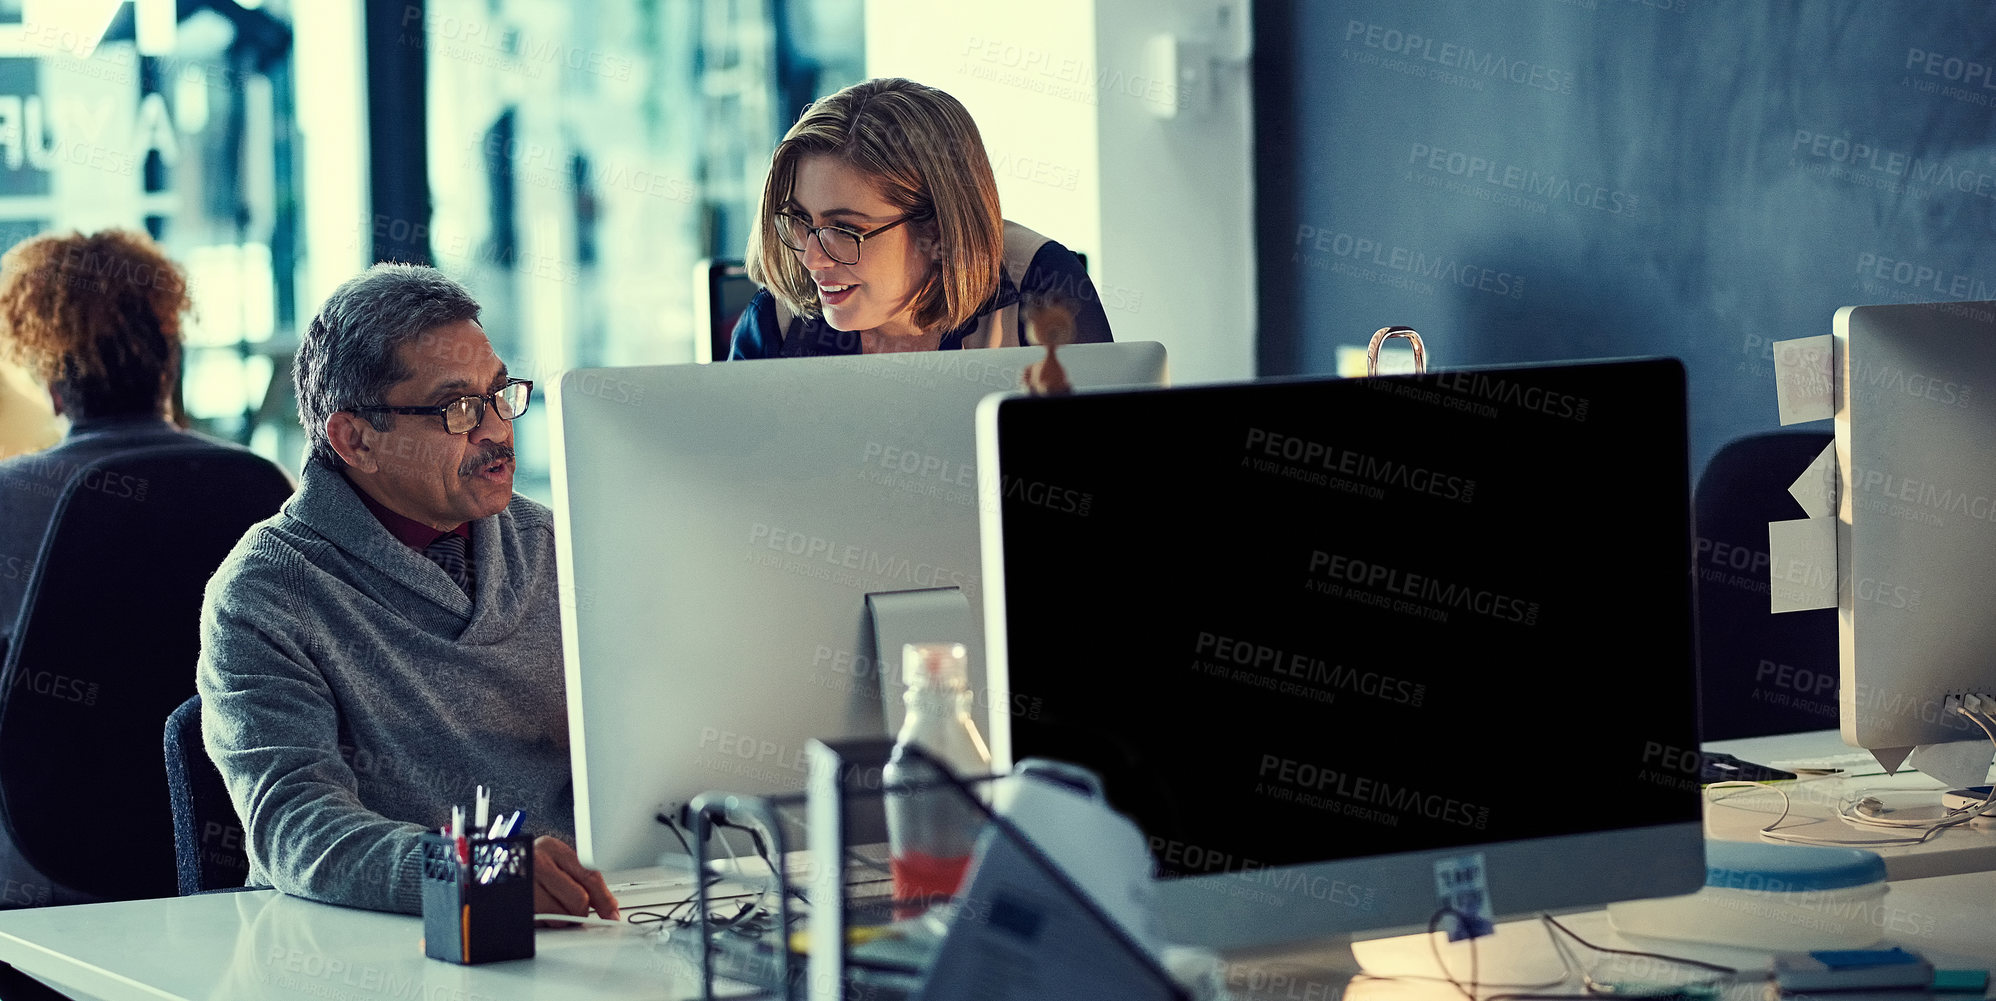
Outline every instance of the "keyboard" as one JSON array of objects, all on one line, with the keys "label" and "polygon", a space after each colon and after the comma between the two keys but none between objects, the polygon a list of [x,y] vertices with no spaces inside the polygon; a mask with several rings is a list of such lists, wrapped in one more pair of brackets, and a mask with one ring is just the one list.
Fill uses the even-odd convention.
[{"label": "keyboard", "polygon": [[[1876,758],[1870,751],[1858,751],[1771,762],[1772,765],[1800,773],[1858,773],[1875,774],[1883,772]],[[1913,771],[1909,767],[1901,771]]]},{"label": "keyboard", "polygon": [[[668,906],[695,896],[696,886],[691,867],[660,866],[605,873],[609,887],[622,909]],[[886,844],[852,846],[845,882],[849,890],[864,890],[863,896],[886,892],[891,881]],[[770,868],[759,856],[748,856],[735,860],[722,858],[714,866],[720,875],[735,875],[743,881],[737,884],[727,880],[709,890],[714,897],[732,897],[760,892]],[[784,862],[785,879],[794,882],[809,876],[811,861],[808,850],[787,852]]]}]

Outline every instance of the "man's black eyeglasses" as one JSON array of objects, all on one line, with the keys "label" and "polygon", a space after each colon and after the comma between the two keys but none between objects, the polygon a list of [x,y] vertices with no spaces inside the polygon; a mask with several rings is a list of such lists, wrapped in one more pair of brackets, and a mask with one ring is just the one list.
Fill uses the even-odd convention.
[{"label": "man's black eyeglasses", "polygon": [[513,379],[491,394],[463,396],[442,405],[430,406],[402,406],[370,405],[345,408],[355,413],[378,412],[413,415],[436,415],[442,420],[448,434],[466,434],[482,423],[486,404],[491,403],[499,417],[508,421],[514,420],[527,410],[533,383],[529,380]]},{"label": "man's black eyeglasses", "polygon": [[851,266],[859,263],[861,246],[866,239],[886,232],[908,222],[928,218],[929,212],[911,213],[866,233],[861,233],[839,226],[812,227],[807,219],[785,212],[777,212],[774,217],[774,227],[779,238],[789,249],[800,253],[805,250],[807,240],[815,235],[822,249],[831,259],[840,264]]}]

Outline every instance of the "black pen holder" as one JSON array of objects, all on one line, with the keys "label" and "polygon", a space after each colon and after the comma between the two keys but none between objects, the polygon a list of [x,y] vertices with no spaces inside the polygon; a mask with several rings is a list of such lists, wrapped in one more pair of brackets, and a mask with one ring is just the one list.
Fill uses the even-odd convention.
[{"label": "black pen holder", "polygon": [[468,836],[462,857],[454,839],[427,833],[423,838],[423,878],[422,895],[425,953],[429,958],[466,965],[534,957],[534,890],[532,838],[524,835],[495,839]]}]

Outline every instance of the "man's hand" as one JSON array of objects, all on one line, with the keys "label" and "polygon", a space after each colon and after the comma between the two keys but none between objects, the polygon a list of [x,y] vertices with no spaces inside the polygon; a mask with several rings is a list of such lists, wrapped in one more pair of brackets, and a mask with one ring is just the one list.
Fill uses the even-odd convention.
[{"label": "man's hand", "polygon": [[582,865],[573,848],[559,839],[542,835],[534,840],[534,912],[587,916],[592,909],[602,917],[615,920],[620,917],[617,903],[601,874]]}]

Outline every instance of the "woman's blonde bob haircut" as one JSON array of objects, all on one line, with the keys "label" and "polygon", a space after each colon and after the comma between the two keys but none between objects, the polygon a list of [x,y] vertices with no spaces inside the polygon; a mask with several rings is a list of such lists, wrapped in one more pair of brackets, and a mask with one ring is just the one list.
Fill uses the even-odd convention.
[{"label": "woman's blonde bob haircut", "polygon": [[856,84],[811,104],[776,148],[747,250],[748,274],[798,314],[815,317],[821,313],[817,290],[797,253],[783,244],[774,231],[775,213],[790,205],[799,164],[808,157],[831,156],[869,178],[886,201],[907,213],[929,218],[908,224],[917,237],[938,247],[938,264],[912,296],[913,321],[925,331],[949,331],[968,322],[999,287],[1003,253],[1003,222],[995,179],[977,127],[961,103],[942,91],[903,79],[885,77]]}]

